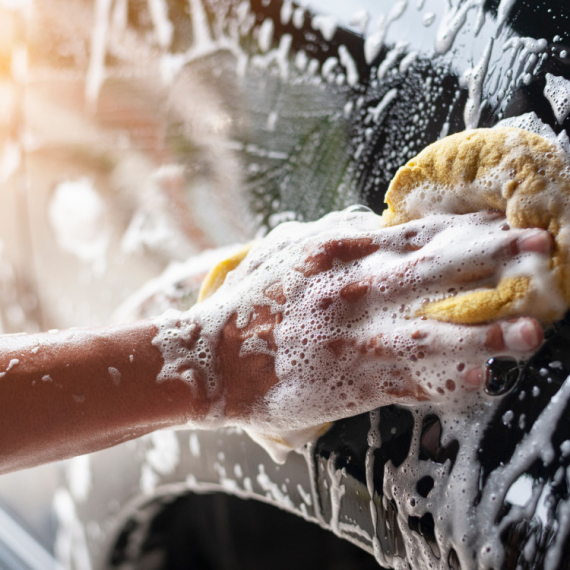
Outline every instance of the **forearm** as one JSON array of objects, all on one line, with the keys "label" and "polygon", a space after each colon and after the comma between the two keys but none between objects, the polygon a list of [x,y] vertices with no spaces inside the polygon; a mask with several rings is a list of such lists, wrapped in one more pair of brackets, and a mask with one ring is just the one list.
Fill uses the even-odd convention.
[{"label": "forearm", "polygon": [[169,427],[199,420],[207,414],[210,403],[193,392],[188,384],[178,377],[156,381],[164,364],[161,352],[152,344],[158,330],[150,320],[127,325],[91,330],[74,330],[34,335],[19,335],[0,338],[0,473],[20,469],[101,449],[164,427]]}]

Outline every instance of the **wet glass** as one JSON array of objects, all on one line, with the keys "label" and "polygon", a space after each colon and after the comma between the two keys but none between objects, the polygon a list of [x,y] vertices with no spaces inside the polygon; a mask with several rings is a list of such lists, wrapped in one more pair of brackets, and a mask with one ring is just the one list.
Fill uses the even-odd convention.
[{"label": "wet glass", "polygon": [[[46,0],[37,3],[0,0],[0,310],[2,333],[98,324],[190,306],[212,258],[195,262],[201,251],[248,241],[287,220],[310,220],[357,203],[381,213],[386,188],[398,168],[428,144],[454,132],[525,118],[528,129],[549,129],[563,141],[570,122],[570,9],[564,2],[520,0],[401,0],[309,3],[307,7],[277,0]],[[281,471],[240,433],[175,435],[168,441],[155,437],[94,456],[90,467],[94,480],[115,464],[128,465],[79,504],[77,519],[65,518],[65,499],[58,500],[63,530],[77,542],[74,552],[99,560],[118,525],[117,514],[134,495],[157,496],[160,488],[219,490],[264,498],[325,526],[374,554],[382,566],[412,565],[460,568],[562,568],[568,557],[568,409],[568,322],[549,329],[547,343],[530,362],[499,368],[494,361],[487,405],[452,425],[428,407],[392,408],[339,422],[304,455],[292,455]],[[177,441],[182,453],[171,471],[151,463],[148,453]],[[182,270],[131,297],[175,262]],[[70,528],[96,521],[82,536]],[[200,449],[217,450],[203,460]]]}]

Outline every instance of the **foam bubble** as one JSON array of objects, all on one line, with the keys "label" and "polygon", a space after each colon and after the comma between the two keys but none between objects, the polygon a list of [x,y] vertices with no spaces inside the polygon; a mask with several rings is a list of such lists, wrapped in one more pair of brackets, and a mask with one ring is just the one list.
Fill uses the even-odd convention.
[{"label": "foam bubble", "polygon": [[[465,380],[468,370],[483,366],[489,355],[479,328],[434,323],[416,315],[423,303],[462,293],[479,272],[490,274],[477,282],[481,288],[494,287],[504,275],[540,275],[540,287],[550,288],[547,256],[524,254],[506,258],[497,267],[496,256],[520,231],[506,229],[503,218],[480,214],[459,215],[441,214],[395,227],[384,228],[382,218],[358,207],[344,212],[335,212],[313,223],[288,222],[280,225],[256,245],[215,294],[186,313],[171,312],[157,321],[159,332],[153,343],[162,351],[165,362],[158,381],[181,377],[198,393],[205,392],[218,407],[207,419],[224,423],[223,382],[220,376],[219,342],[230,321],[241,341],[238,360],[253,355],[270,357],[278,381],[247,417],[233,418],[231,423],[277,436],[353,415],[393,402],[414,403],[423,398],[464,409],[474,388]],[[510,351],[515,359],[523,354]]]}]

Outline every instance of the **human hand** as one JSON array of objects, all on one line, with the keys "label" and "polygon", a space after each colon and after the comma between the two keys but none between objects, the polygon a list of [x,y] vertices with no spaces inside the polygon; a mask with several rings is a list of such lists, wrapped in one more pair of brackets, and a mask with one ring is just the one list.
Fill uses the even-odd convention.
[{"label": "human hand", "polygon": [[391,403],[412,403],[424,400],[464,403],[480,397],[485,361],[492,355],[508,355],[518,360],[529,356],[543,342],[540,323],[527,317],[467,327],[419,317],[423,300],[495,285],[506,275],[548,275],[552,239],[543,230],[508,230],[500,216],[488,213],[434,217],[385,229],[379,216],[361,213],[337,213],[311,224],[285,223],[256,245],[215,294],[186,313],[167,314],[155,320],[112,327],[2,337],[0,349],[1,454],[0,473],[100,449],[160,428],[192,424],[199,426],[238,425],[283,443],[284,448],[296,447],[315,435],[315,426]]},{"label": "human hand", "polygon": [[458,325],[433,321],[417,316],[423,301],[482,287],[494,287],[506,272],[546,270],[553,240],[545,230],[509,230],[500,214],[481,213],[458,216],[436,216],[389,228],[382,227],[379,217],[367,212],[348,215],[337,212],[311,224],[291,223],[279,227],[255,247],[237,269],[230,273],[220,290],[196,310],[201,323],[201,334],[211,339],[216,362],[216,374],[225,402],[225,414],[230,421],[267,430],[300,428],[360,413],[388,403],[441,399],[460,400],[483,386],[485,361],[492,355],[507,355],[519,360],[529,356],[542,344],[542,328],[535,319],[523,318],[473,326]]}]

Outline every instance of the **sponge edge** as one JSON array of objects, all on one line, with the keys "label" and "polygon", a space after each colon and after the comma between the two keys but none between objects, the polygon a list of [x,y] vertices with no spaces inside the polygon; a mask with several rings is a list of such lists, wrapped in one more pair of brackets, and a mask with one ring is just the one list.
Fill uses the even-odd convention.
[{"label": "sponge edge", "polygon": [[438,213],[463,214],[486,210],[496,210],[504,212],[512,228],[536,227],[548,230],[555,238],[555,246],[550,265],[555,284],[564,303],[536,302],[539,294],[533,277],[503,279],[495,289],[464,294],[425,305],[421,313],[430,318],[460,324],[476,324],[496,319],[521,315],[533,316],[546,324],[562,318],[570,303],[570,159],[560,147],[541,136],[521,129],[509,127],[466,131],[447,137],[427,147],[417,156],[400,169],[392,181],[386,196],[387,209],[383,215],[384,222],[390,226]]},{"label": "sponge edge", "polygon": [[213,294],[224,282],[229,272],[235,269],[245,258],[255,243],[251,242],[246,244],[234,254],[218,263],[209,271],[201,285],[198,297],[197,302],[202,302]]},{"label": "sponge edge", "polygon": [[[264,448],[276,463],[283,464],[289,452],[302,447],[306,444],[314,441],[323,434],[331,427],[333,423],[326,423],[299,430],[292,430],[285,433],[273,434],[268,434],[247,428],[245,430],[252,440]],[[234,254],[215,265],[204,278],[198,296],[198,304],[211,296],[221,287],[229,273],[238,267],[241,262],[245,259],[255,242],[251,242],[246,244]]]},{"label": "sponge edge", "polygon": [[504,318],[512,316],[517,313],[517,308],[533,292],[529,278],[523,277],[505,278],[498,284],[497,288],[474,292],[428,303],[419,311],[419,315],[441,321],[463,324],[477,324],[490,321],[499,318]]}]

